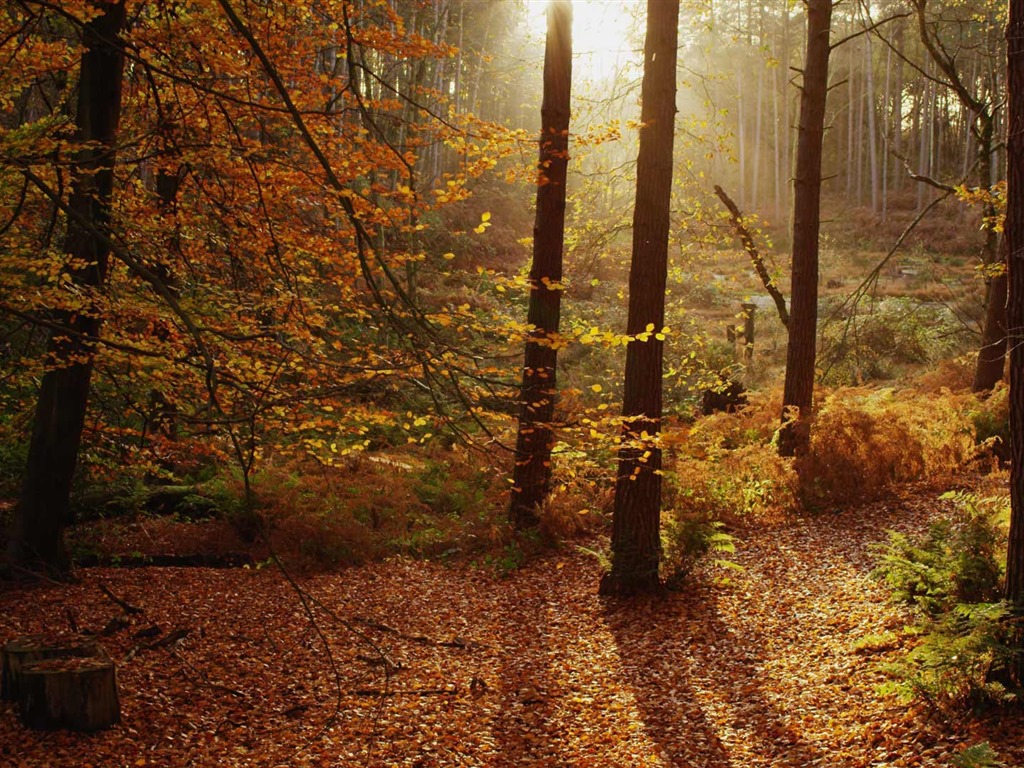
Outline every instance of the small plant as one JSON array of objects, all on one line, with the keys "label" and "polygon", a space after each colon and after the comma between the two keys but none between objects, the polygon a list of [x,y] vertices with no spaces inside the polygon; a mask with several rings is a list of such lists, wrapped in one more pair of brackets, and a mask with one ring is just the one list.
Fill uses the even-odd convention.
[{"label": "small plant", "polygon": [[962,513],[959,519],[937,521],[930,526],[924,537],[916,539],[900,533],[890,532],[888,542],[878,547],[879,563],[874,572],[892,591],[895,599],[917,605],[927,616],[937,617],[961,603],[982,603],[996,600],[1000,592],[1000,546],[1003,536],[1001,522],[1006,513],[997,500],[980,500],[969,494],[946,494],[942,498],[956,500]]},{"label": "small plant", "polygon": [[672,588],[686,579],[698,563],[706,557],[713,556],[715,566],[738,568],[736,564],[724,557],[735,552],[735,542],[732,536],[724,531],[722,523],[703,516],[677,516],[670,513],[662,528],[663,568],[665,583]]},{"label": "small plant", "polygon": [[1002,768],[1005,764],[1000,760],[997,752],[991,747],[986,740],[966,747],[962,750],[952,759],[951,764],[956,768]]}]

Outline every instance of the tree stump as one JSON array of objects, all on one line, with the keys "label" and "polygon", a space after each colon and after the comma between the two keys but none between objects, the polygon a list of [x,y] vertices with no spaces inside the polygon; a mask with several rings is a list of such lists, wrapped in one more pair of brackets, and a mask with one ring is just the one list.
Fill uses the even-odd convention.
[{"label": "tree stump", "polygon": [[19,700],[21,719],[25,726],[34,729],[53,729],[62,728],[90,732],[106,728],[121,721],[114,663],[104,656],[92,657],[67,657],[29,663],[22,667],[19,677]]},{"label": "tree stump", "polygon": [[20,680],[22,669],[30,663],[69,657],[96,657],[103,654],[97,640],[76,635],[58,634],[38,634],[19,637],[4,644],[0,652],[0,663],[2,663],[2,678],[0,678],[0,699],[14,701],[20,698]]}]

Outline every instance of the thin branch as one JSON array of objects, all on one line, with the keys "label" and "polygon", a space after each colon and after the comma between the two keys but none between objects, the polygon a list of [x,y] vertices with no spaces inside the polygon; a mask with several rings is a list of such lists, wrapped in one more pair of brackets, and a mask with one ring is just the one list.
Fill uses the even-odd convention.
[{"label": "thin branch", "polygon": [[715,184],[714,190],[724,206],[728,209],[733,226],[763,285],[770,295],[776,305],[782,325],[788,327],[789,315],[784,297],[769,273],[759,252],[751,234],[744,224],[741,212],[738,207],[721,186]]}]

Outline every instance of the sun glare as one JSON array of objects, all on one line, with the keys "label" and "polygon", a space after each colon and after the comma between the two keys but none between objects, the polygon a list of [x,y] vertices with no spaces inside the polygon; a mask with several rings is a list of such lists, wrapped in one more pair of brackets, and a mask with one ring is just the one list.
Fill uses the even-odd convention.
[{"label": "sun glare", "polygon": [[[592,81],[612,79],[619,69],[632,63],[638,55],[630,41],[629,31],[632,25],[638,0],[573,0],[573,66],[575,76]],[[549,0],[528,0],[529,28],[531,34],[543,40],[546,33],[546,16]]]}]

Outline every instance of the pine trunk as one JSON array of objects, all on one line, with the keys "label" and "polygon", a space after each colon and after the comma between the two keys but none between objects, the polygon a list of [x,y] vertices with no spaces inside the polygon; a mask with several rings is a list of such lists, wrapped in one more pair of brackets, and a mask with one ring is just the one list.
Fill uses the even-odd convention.
[{"label": "pine trunk", "polygon": [[620,449],[613,518],[612,568],[602,581],[601,594],[629,595],[660,589],[659,570],[660,548],[661,453],[657,443],[662,412],[663,341],[657,337],[664,325],[664,314],[672,181],[674,128],[676,105],[676,72],[679,0],[648,0],[642,91],[641,129],[635,198],[627,332],[634,339],[627,344],[623,412],[623,443]]},{"label": "pine trunk", "polygon": [[820,202],[822,151],[830,46],[830,30],[832,7],[830,0],[808,0],[806,61],[803,73],[795,178],[790,320],[782,420],[779,442],[780,455],[796,457],[809,449],[815,370],[818,287],[818,242],[820,222]]},{"label": "pine trunk", "polygon": [[533,329],[526,344],[520,399],[520,411],[510,513],[513,525],[520,529],[538,524],[538,507],[549,494],[551,471],[551,451],[554,438],[552,423],[557,392],[556,383],[557,343],[559,329],[569,131],[572,51],[571,37],[572,9],[570,0],[561,0],[549,6],[540,143],[539,181],[537,190],[528,320]]},{"label": "pine trunk", "polygon": [[[1011,328],[1024,328],[1024,0],[1010,0],[1008,24],[1006,34],[1008,45],[1008,167],[1005,235],[1007,242],[1009,277],[1008,302],[1008,321]],[[1010,476],[1011,516],[1006,568],[1005,597],[1017,614],[1024,614],[1024,345],[1013,344],[1010,351],[1010,396],[1011,472]],[[1021,670],[1018,662],[1018,683]]]}]

